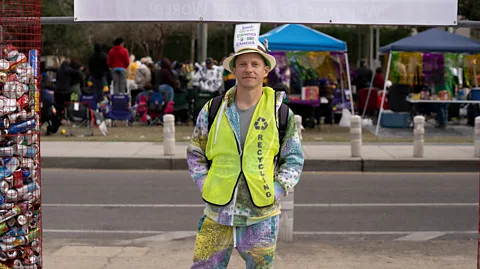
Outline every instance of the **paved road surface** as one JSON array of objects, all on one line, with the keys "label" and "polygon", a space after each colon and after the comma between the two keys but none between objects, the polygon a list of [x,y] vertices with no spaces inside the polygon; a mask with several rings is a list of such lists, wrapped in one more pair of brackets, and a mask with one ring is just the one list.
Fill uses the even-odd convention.
[{"label": "paved road surface", "polygon": [[[348,173],[304,173],[295,193],[295,230],[297,238],[308,239],[317,238],[339,240],[352,238],[423,241],[428,240],[470,240],[476,238],[477,224],[478,174],[370,174]],[[182,231],[186,234],[193,234],[203,210],[200,194],[186,171],[116,171],[60,170],[42,169],[44,232],[45,239],[127,239],[152,238],[164,232]]]}]

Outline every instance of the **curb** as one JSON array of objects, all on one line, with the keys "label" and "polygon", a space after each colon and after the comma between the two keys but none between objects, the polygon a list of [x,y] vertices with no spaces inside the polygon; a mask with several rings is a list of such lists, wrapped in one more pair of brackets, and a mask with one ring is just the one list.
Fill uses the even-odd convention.
[{"label": "curb", "polygon": [[[303,171],[318,171],[343,172],[347,171],[358,172],[476,172],[480,171],[480,161],[477,159],[450,160],[412,159],[388,160],[384,160],[353,158],[346,158],[344,159],[306,159],[304,165]],[[90,157],[41,157],[41,168],[72,169],[88,169],[111,170],[188,170],[187,162],[185,158],[166,157],[164,158],[112,158]]]}]

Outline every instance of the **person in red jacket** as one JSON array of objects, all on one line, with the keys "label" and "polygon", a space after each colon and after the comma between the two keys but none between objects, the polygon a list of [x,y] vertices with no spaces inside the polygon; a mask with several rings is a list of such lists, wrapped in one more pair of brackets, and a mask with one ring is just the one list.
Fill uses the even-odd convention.
[{"label": "person in red jacket", "polygon": [[130,63],[130,59],[128,50],[122,46],[125,44],[123,38],[117,38],[114,42],[114,47],[111,48],[108,54],[107,62],[108,66],[112,69],[112,75],[114,94],[125,93],[127,92],[127,80],[126,82],[127,76],[126,71]]}]

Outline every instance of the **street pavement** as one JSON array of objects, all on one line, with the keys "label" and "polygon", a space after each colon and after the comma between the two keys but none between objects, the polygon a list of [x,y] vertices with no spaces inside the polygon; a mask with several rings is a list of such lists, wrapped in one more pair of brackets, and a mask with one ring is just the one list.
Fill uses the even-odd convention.
[{"label": "street pavement", "polygon": [[[295,239],[293,243],[280,242],[279,247],[277,268],[461,268],[474,268],[477,234],[478,174],[474,173],[313,173],[305,172],[295,192]],[[195,232],[203,207],[199,192],[186,171],[104,170],[68,170],[42,169],[44,249],[44,267],[50,268],[189,268],[193,249]],[[231,262],[232,268],[243,268],[237,254]]]},{"label": "street pavement", "polygon": [[[424,157],[413,157],[413,144],[366,144],[362,146],[362,157],[351,157],[351,148],[349,143],[303,143],[303,149],[305,160],[304,171],[333,171],[390,172],[477,172],[479,168],[479,158],[474,157],[474,149],[473,144],[426,144],[424,150]],[[176,143],[173,155],[165,155],[163,143],[141,142],[61,142],[46,141],[41,143],[42,168],[58,168],[69,169],[73,168],[88,169],[110,169],[114,170],[133,169],[179,170],[187,170],[186,153],[188,143]]]}]

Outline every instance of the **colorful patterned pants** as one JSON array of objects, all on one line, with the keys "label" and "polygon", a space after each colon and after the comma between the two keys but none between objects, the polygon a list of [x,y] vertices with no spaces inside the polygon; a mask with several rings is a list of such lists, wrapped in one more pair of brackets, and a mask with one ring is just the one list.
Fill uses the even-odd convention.
[{"label": "colorful patterned pants", "polygon": [[268,269],[273,267],[279,224],[279,216],[275,216],[254,225],[242,227],[234,227],[221,225],[204,216],[200,221],[199,226],[199,231],[197,235],[192,269],[223,269],[227,268],[232,252],[233,248],[237,249],[240,255],[246,263],[246,269]]}]

